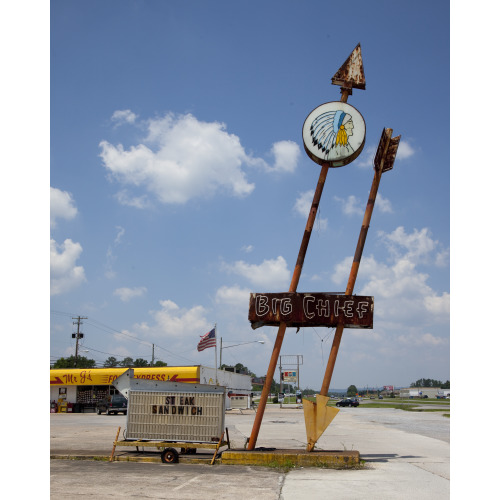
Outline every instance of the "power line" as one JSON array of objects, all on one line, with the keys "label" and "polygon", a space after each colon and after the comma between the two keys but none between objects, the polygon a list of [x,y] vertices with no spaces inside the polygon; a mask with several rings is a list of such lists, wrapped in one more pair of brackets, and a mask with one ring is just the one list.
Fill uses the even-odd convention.
[{"label": "power line", "polygon": [[155,344],[155,346],[167,352],[172,356],[176,357],[189,361],[190,363],[194,363],[194,361],[190,359],[180,355],[174,353],[168,350],[157,344]]},{"label": "power line", "polygon": [[[141,340],[129,334],[123,332],[112,327],[108,326],[101,322],[91,317],[86,318],[86,324],[98,329],[106,333],[114,335],[115,334],[121,335],[130,339],[138,343],[147,345],[152,347],[154,343],[142,340]],[[179,354],[175,354],[175,353],[155,343],[154,346],[159,348],[163,350],[173,357],[182,359],[192,364],[196,364],[194,361]],[[51,310],[51,313],[58,315],[72,317],[75,315],[66,312]],[[107,353],[86,347],[91,350],[105,354],[111,355],[113,356],[124,357],[124,356]]]},{"label": "power line", "polygon": [[115,357],[122,358],[124,359],[128,357],[138,359],[146,359],[142,356],[127,356],[121,355],[105,352],[92,348],[88,346],[82,346],[82,348],[103,354],[104,354]]},{"label": "power line", "polygon": [[[147,341],[141,340],[129,334],[106,325],[91,317],[86,317],[86,324],[94,327],[109,334],[118,334],[127,337],[136,342],[152,346],[152,343]],[[75,315],[59,311],[51,310],[51,313],[71,317]]]},{"label": "power line", "polygon": [[133,336],[105,325],[91,318],[91,319],[87,321],[87,324],[89,324],[100,330],[104,331],[105,333],[116,334],[122,335],[131,339],[139,343],[150,345],[152,345],[152,343],[147,341],[140,340]]}]

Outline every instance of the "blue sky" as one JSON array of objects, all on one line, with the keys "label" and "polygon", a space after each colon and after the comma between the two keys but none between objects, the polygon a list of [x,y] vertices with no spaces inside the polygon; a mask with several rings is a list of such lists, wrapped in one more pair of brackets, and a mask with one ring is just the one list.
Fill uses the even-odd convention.
[{"label": "blue sky", "polygon": [[[344,292],[373,176],[372,159],[384,126],[403,136],[394,169],[383,175],[355,289],[356,294],[375,296],[374,330],[345,330],[330,387],[406,385],[421,378],[450,379],[450,18],[448,2],[361,2],[301,1],[85,1],[51,1],[50,28],[50,361],[75,353],[73,317],[87,317],[82,326],[86,355],[101,363],[109,356],[151,359],[153,343],[156,357],[170,364],[214,364],[213,348],[197,353],[197,342],[215,323],[224,346],[261,340],[266,342],[223,349],[223,363],[243,363],[259,376],[266,373],[277,329],[270,327],[251,330],[247,317],[250,292],[287,292],[320,169],[306,156],[302,144],[302,125],[309,112],[324,102],[340,100],[340,87],[331,85],[331,77],[360,42],[367,90],[354,90],[348,102],[363,115],[366,125],[366,145],[360,157],[350,165],[329,171],[298,288],[301,292]],[[320,389],[334,330],[320,328],[287,329],[281,355],[303,355],[300,386]]]}]

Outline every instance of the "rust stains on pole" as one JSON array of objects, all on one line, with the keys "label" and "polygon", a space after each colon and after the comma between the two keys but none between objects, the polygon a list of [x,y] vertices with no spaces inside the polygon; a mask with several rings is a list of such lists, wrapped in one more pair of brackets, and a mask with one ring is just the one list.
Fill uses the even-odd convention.
[{"label": "rust stains on pole", "polygon": [[[382,173],[392,168],[399,143],[400,136],[391,140],[392,129],[384,129],[374,163],[375,172],[362,224],[345,294],[352,295],[354,288],[365,243]],[[320,394],[326,397],[329,388],[341,340],[344,327],[342,323],[337,326],[331,349]]]},{"label": "rust stains on pole", "polygon": [[[356,152],[352,155],[350,161],[343,161],[337,164],[332,160],[314,160],[322,166],[303,238],[290,286],[289,292],[296,292],[308,245],[328,170],[332,166],[342,166],[354,160],[361,151],[364,145],[364,121],[361,116],[363,133],[361,143],[356,146]],[[360,47],[359,43],[350,56],[332,79],[332,84],[341,86],[341,102],[345,104],[352,93],[352,88],[365,89],[365,81]],[[281,322],[278,331],[264,385],[247,449],[252,450],[254,449],[261,424],[274,373],[283,341],[287,323]]]},{"label": "rust stains on pole", "polygon": [[289,292],[295,292],[297,288],[309,242],[319,205],[326,178],[329,168],[329,164],[323,164],[318,181],[307,222],[297,260],[291,282]]},{"label": "rust stains on pole", "polygon": [[[384,129],[382,135],[374,161],[374,165],[375,173],[366,208],[348,281],[345,294],[352,295],[359,268],[363,250],[374,206],[377,193],[381,178],[383,172],[392,169],[399,143],[400,136],[391,140],[392,129]],[[344,328],[344,324],[341,322],[337,325],[322,385],[318,400],[324,405],[326,405],[328,392]],[[308,437],[307,451],[313,451],[315,444],[324,430]]]},{"label": "rust stains on pole", "polygon": [[[365,213],[360,233],[356,250],[351,269],[345,294],[351,296],[358,272],[364,245],[369,226],[369,223],[373,209],[376,195],[380,181],[381,173],[376,171],[374,177],[370,194]],[[326,369],[323,382],[320,393],[323,396],[327,396],[340,344],[344,328],[343,324],[339,323],[336,328],[335,334]]]},{"label": "rust stains on pole", "polygon": [[[252,430],[247,447],[248,450],[253,450],[255,446],[262,421],[274,374],[277,364],[286,329],[286,323],[281,322],[279,327],[265,381],[262,391]],[[296,292],[311,234],[314,224],[322,193],[329,168],[329,164],[325,163],[322,166],[310,211],[292,278],[289,290],[289,292]]]}]

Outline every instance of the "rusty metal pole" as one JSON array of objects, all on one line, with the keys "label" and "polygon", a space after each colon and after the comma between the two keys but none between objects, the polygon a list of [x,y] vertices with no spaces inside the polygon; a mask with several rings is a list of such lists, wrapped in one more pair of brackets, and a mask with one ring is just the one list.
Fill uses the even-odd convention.
[{"label": "rusty metal pole", "polygon": [[[286,324],[281,321],[278,331],[260,400],[247,448],[249,450],[254,450],[262,421],[272,381],[277,364],[286,329]],[[323,189],[329,168],[329,164],[325,163],[322,166],[313,200],[294,271],[290,285],[289,292],[296,292],[311,234],[314,224]],[[353,92],[350,88],[344,87],[341,90],[341,102],[346,103],[349,95]]]},{"label": "rusty metal pole", "polygon": [[[376,168],[362,224],[346,290],[344,295],[352,295],[359,268],[363,250],[366,239],[373,210],[383,170],[382,164]],[[328,361],[322,386],[320,393],[323,396],[327,396],[343,332],[344,326],[340,322],[337,326]],[[389,147],[392,130],[388,128],[389,132],[389,138],[385,145],[382,158],[384,158]]]},{"label": "rusty metal pole", "polygon": [[[266,377],[259,403],[253,427],[248,444],[247,449],[252,450],[254,449],[262,421],[270,389],[283,341],[287,323],[281,322],[278,331]],[[289,292],[296,292],[304,261],[320,200],[326,178],[329,168],[329,164],[323,164],[318,181],[302,241],[297,260],[291,282]]]}]

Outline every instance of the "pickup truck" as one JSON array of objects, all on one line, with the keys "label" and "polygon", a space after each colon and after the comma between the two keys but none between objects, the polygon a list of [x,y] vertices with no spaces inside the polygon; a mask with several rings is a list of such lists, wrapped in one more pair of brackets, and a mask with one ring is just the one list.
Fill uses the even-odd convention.
[{"label": "pickup truck", "polygon": [[119,394],[115,394],[99,402],[97,406],[97,414],[105,413],[108,415],[113,414],[124,413],[122,414],[127,415],[128,401],[123,395]]}]

